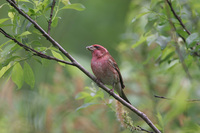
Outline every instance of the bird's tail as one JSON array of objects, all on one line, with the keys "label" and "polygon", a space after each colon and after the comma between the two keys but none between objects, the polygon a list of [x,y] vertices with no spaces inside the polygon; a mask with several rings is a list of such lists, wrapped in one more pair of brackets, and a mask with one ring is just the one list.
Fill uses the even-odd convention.
[{"label": "bird's tail", "polygon": [[115,90],[116,90],[120,97],[130,104],[131,104],[130,101],[129,101],[124,93],[123,89],[121,88],[121,84],[118,84],[114,86]]},{"label": "bird's tail", "polygon": [[120,97],[124,99],[124,100],[130,104],[131,104],[129,100],[127,99],[126,95],[125,95],[123,90],[121,90]]}]

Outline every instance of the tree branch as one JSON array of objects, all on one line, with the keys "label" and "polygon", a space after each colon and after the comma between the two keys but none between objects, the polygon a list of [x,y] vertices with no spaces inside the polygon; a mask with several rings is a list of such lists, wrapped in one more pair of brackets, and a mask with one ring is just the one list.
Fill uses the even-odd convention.
[{"label": "tree branch", "polygon": [[164,99],[171,100],[173,99],[167,98],[163,96],[154,95],[155,99],[156,98]]},{"label": "tree branch", "polygon": [[48,40],[62,52],[73,64],[75,66],[84,73],[95,82],[96,82],[96,84],[104,90],[111,95],[117,100],[123,104],[125,106],[135,113],[145,121],[156,133],[161,133],[151,121],[144,113],[140,111],[136,108],[130,104],[128,103],[116,94],[113,92],[107,87],[102,83],[95,78],[97,77],[95,77],[90,73],[74,59],[65,49],[50,36],[30,17],[17,7],[17,5],[10,0],[7,0],[8,4],[9,2],[11,6],[12,6],[23,16],[27,19],[33,24],[35,28],[39,30],[47,40]]},{"label": "tree branch", "polygon": [[137,130],[142,131],[149,133],[154,133],[147,130],[142,128],[143,127],[137,126],[139,129]]},{"label": "tree branch", "polygon": [[[191,35],[191,33],[186,27],[183,23],[181,18],[177,15],[172,5],[171,1],[167,0],[166,1],[168,4],[173,14],[180,24],[184,30],[185,31],[186,31],[188,35]],[[183,40],[185,43],[185,38],[178,33],[179,35]],[[199,56],[200,56],[196,51],[194,54],[194,55]],[[199,43],[196,43],[196,45],[199,45]],[[194,49],[192,47],[189,49]],[[175,29],[176,29],[176,28],[175,27]]]},{"label": "tree branch", "polygon": [[45,30],[40,27],[32,18],[25,13],[19,8],[18,7],[17,5],[10,0],[7,0],[8,3],[10,3],[10,5],[16,9],[19,13],[20,14],[30,21],[34,26],[34,27],[40,31],[47,40],[48,40],[63,53],[70,61],[75,63],[75,64],[78,62],[73,62],[76,60],[69,54],[68,53],[68,52],[60,46],[61,45],[52,38],[52,37],[47,34],[47,32],[45,32]]},{"label": "tree branch", "polygon": [[[168,100],[174,100],[176,99],[168,98],[167,98],[163,96],[154,95],[155,98],[158,98]],[[185,101],[189,102],[199,102],[200,100],[200,99],[189,99]]]},{"label": "tree branch", "polygon": [[20,43],[19,41],[12,37],[1,28],[0,27],[0,32],[6,37],[12,40],[16,43],[21,47],[22,47],[27,51],[33,52],[33,54],[42,58],[48,59],[51,60],[55,60],[55,61],[63,63],[69,65],[75,65],[73,63],[69,62],[56,58],[52,56],[49,56],[41,52],[37,51],[36,50],[32,48],[27,46],[27,45]]},{"label": "tree branch", "polygon": [[51,26],[52,20],[53,12],[55,5],[56,1],[54,0],[53,1],[51,7],[50,17],[48,23],[48,34],[50,34]]},{"label": "tree branch", "polygon": [[189,35],[191,35],[191,33],[186,27],[183,23],[182,20],[176,13],[172,6],[171,1],[167,0],[166,0],[172,12],[175,17],[179,22],[182,27],[187,33]]}]

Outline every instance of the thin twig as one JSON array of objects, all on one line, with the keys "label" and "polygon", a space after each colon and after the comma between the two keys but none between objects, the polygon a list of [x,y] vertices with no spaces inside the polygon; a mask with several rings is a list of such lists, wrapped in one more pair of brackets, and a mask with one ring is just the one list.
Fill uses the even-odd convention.
[{"label": "thin twig", "polygon": [[152,132],[142,128],[143,127],[137,126],[141,132],[142,131],[149,133],[155,133],[153,132]]},{"label": "thin twig", "polygon": [[[173,7],[171,1],[167,0],[166,1],[168,4],[172,12],[176,19],[177,19],[184,30],[185,31],[186,31],[188,35],[191,35],[191,33],[186,27],[183,23],[181,18],[178,16]],[[194,54],[194,55],[199,56],[200,56],[196,51]],[[182,36],[180,36],[184,41],[185,43],[185,38],[184,40]],[[196,43],[196,45],[199,45],[199,43]],[[194,49],[192,47],[189,49]],[[179,33],[179,35],[180,35],[180,34]]]},{"label": "thin twig", "polygon": [[189,99],[191,100],[187,100],[187,102],[199,102],[200,100],[200,99]]},{"label": "thin twig", "polygon": [[84,73],[90,78],[100,87],[115,98],[117,100],[123,104],[125,106],[135,113],[145,121],[156,133],[161,133],[157,128],[145,114],[130,104],[128,103],[119,96],[113,92],[107,87],[102,83],[95,77],[90,73],[81,65],[68,53],[65,49],[50,36],[29,16],[17,7],[11,0],[7,0],[8,4],[9,2],[11,6],[12,6],[23,16],[27,19],[33,24],[35,28],[39,30],[47,40],[48,40],[62,52],[73,64],[75,66]]},{"label": "thin twig", "polygon": [[172,12],[175,17],[179,22],[182,27],[187,33],[189,35],[191,35],[191,33],[186,27],[183,23],[182,20],[176,13],[172,6],[171,1],[167,0],[166,0]]},{"label": "thin twig", "polygon": [[132,125],[128,122],[124,121],[126,125],[127,128],[128,126],[128,128],[131,132],[136,131],[143,131],[149,133],[155,133],[151,131],[149,131],[139,126],[136,127]]},{"label": "thin twig", "polygon": [[[155,98],[165,99],[166,100],[173,100],[175,99],[169,98],[167,98],[163,96],[154,95]],[[200,99],[189,99],[185,101],[189,102],[199,102],[200,100]]]},{"label": "thin twig", "polygon": [[183,53],[182,53],[178,44],[176,44],[176,50],[177,52],[182,66],[189,79],[192,79],[192,77],[189,72],[188,68],[184,61]]},{"label": "thin twig", "polygon": [[48,34],[50,34],[51,26],[52,20],[53,12],[55,5],[56,1],[54,0],[53,1],[51,7],[50,17],[48,23]]},{"label": "thin twig", "polygon": [[[179,34],[179,38],[180,36],[184,42],[185,43],[186,43],[186,39],[180,34],[178,33],[177,30],[174,24],[171,19],[168,19],[169,22],[175,32],[177,32],[178,36]],[[168,10],[167,13],[168,18],[170,15]],[[171,18],[171,17],[170,16],[170,18]]]},{"label": "thin twig", "polygon": [[167,98],[163,96],[154,95],[155,99],[156,98],[164,99],[171,100],[173,99]]},{"label": "thin twig", "polygon": [[69,65],[75,65],[73,63],[69,62],[56,58],[52,56],[47,55],[41,52],[37,51],[36,50],[32,48],[27,46],[27,45],[21,43],[14,38],[12,37],[1,28],[0,27],[0,32],[6,37],[12,40],[20,46],[22,47],[27,51],[33,52],[33,54],[42,58],[48,59],[51,60],[55,60],[55,61],[63,63]]}]

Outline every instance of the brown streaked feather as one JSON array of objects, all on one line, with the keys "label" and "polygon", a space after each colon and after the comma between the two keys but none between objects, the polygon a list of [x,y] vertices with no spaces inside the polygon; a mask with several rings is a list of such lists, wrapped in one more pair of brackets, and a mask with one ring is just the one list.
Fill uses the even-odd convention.
[{"label": "brown streaked feather", "polygon": [[117,72],[119,76],[120,83],[123,90],[125,87],[125,86],[123,82],[123,81],[119,68],[114,59],[111,55],[109,61],[110,63]]}]

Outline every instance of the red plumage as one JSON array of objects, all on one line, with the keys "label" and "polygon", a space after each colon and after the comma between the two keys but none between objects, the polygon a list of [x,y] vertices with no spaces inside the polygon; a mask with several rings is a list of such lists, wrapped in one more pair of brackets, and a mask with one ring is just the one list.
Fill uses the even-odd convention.
[{"label": "red plumage", "polygon": [[125,87],[123,81],[120,71],[116,62],[112,56],[111,56],[107,50],[107,49],[100,45],[94,44],[96,45],[87,46],[86,48],[92,52],[92,54],[91,67],[94,74],[97,78],[99,80],[103,83],[108,85],[112,85],[113,89],[114,89],[118,92],[119,96],[129,103],[131,104],[125,95],[123,91],[124,87]]}]

